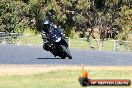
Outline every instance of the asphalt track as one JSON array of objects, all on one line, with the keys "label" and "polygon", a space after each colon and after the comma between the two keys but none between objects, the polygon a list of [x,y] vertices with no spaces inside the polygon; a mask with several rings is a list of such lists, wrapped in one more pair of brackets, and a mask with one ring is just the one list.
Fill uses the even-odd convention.
[{"label": "asphalt track", "polygon": [[7,45],[0,45],[0,64],[46,64],[51,65],[49,64],[56,65],[79,65],[83,64],[93,66],[132,66],[132,52],[121,52],[103,51],[98,51],[83,49],[70,49],[71,53],[73,57],[73,59],[62,59],[58,57],[54,57],[51,53],[43,50],[41,46],[25,46]]}]

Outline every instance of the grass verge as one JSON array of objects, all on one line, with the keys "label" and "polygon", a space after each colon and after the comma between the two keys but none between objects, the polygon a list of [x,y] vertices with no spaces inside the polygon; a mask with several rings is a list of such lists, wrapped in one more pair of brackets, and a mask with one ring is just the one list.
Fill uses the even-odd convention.
[{"label": "grass verge", "polygon": [[[56,70],[52,71],[35,73],[31,74],[21,75],[19,73],[17,74],[9,74],[11,75],[5,74],[6,75],[2,74],[0,76],[0,88],[84,88],[79,84],[78,79],[78,78],[81,73],[81,67],[76,68],[76,69],[69,68],[67,69]],[[122,69],[122,67],[118,67],[118,70],[115,66],[114,68],[108,67],[90,67],[88,68],[89,74],[90,79],[128,79],[132,80],[132,70],[129,66],[130,69],[129,69],[126,67]],[[109,86],[111,87],[106,87],[100,86],[102,87],[95,86],[97,87],[92,86],[89,88],[132,88],[132,86],[125,87],[123,86],[124,87],[117,86],[119,87]],[[37,69],[36,67],[35,69]],[[48,70],[48,67],[47,68]]]}]

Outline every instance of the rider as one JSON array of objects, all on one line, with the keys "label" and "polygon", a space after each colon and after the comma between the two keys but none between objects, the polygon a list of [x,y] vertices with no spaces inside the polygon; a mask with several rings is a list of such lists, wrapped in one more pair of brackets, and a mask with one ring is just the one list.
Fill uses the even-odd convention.
[{"label": "rider", "polygon": [[46,51],[48,46],[49,40],[49,34],[53,29],[57,29],[58,28],[55,24],[54,25],[52,21],[53,15],[51,12],[47,12],[46,14],[46,18],[42,20],[42,37],[44,41],[44,46],[43,46]]},{"label": "rider", "polygon": [[45,35],[47,38],[50,31],[51,26],[51,22],[47,19],[43,19],[45,20],[42,20],[42,33],[45,34]]}]

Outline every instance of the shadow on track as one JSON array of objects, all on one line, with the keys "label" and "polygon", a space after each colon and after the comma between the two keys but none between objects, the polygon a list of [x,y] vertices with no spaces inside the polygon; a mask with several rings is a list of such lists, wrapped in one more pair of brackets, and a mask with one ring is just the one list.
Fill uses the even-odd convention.
[{"label": "shadow on track", "polygon": [[63,59],[61,58],[36,58],[39,59]]}]

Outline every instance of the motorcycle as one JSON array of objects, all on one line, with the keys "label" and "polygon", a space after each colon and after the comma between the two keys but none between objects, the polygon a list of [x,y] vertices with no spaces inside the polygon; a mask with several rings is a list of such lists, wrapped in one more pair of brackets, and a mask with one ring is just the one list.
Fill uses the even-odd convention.
[{"label": "motorcycle", "polygon": [[48,38],[48,42],[45,46],[45,43],[43,46],[44,50],[49,51],[56,57],[57,56],[62,57],[60,58],[65,59],[67,57],[70,59],[72,59],[72,57],[68,48],[68,45],[64,37],[64,33],[63,33],[58,29],[55,28],[51,31],[50,32]]}]

